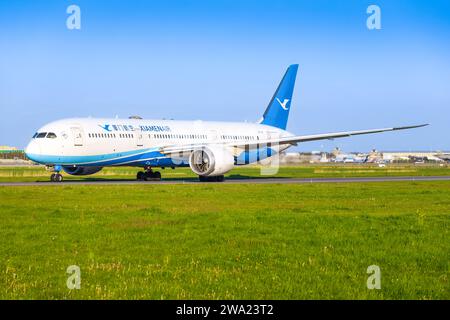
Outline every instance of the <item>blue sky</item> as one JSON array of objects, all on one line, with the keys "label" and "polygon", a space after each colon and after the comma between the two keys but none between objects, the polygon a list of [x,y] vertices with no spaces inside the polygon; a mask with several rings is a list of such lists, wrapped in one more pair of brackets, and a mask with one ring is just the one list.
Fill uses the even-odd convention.
[{"label": "blue sky", "polygon": [[[299,150],[329,150],[336,146],[348,151],[377,149],[384,150],[449,150],[450,146],[448,130],[450,115],[450,0],[418,1],[409,0],[371,1],[356,0],[340,1],[137,1],[62,1],[8,1],[0,0],[0,144],[23,147],[37,128],[55,119],[79,116],[106,117],[140,115],[146,118],[201,119],[205,120],[256,121],[262,114],[289,63],[299,63],[299,72],[287,129],[297,134],[304,134],[425,123],[431,123],[429,127],[409,131],[302,144]],[[368,30],[366,26],[366,9],[371,3],[381,7],[382,30]],[[66,7],[76,3],[81,9],[81,30],[66,29]]]}]

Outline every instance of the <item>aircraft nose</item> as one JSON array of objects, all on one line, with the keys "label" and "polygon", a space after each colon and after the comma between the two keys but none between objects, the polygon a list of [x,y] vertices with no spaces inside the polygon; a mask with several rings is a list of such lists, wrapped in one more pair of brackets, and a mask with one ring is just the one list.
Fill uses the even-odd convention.
[{"label": "aircraft nose", "polygon": [[31,160],[35,161],[39,160],[37,158],[41,153],[41,148],[39,143],[32,139],[25,149],[25,153],[27,157]]}]

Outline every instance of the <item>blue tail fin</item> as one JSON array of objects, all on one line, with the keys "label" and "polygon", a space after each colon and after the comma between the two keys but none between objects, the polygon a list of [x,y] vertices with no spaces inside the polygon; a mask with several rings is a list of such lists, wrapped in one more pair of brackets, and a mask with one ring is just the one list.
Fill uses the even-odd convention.
[{"label": "blue tail fin", "polygon": [[295,81],[298,68],[298,64],[294,64],[289,66],[275,93],[272,98],[264,113],[263,117],[260,123],[263,124],[283,129],[286,129],[287,122],[290,108]]}]

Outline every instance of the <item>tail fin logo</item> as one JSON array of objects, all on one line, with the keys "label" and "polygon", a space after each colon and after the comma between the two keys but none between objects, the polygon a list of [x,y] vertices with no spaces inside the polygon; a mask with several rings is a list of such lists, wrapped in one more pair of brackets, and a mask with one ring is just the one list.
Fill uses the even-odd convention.
[{"label": "tail fin logo", "polygon": [[287,103],[291,100],[287,99],[284,99],[284,100],[282,103],[277,97],[276,99],[282,108],[287,111],[288,110]]}]

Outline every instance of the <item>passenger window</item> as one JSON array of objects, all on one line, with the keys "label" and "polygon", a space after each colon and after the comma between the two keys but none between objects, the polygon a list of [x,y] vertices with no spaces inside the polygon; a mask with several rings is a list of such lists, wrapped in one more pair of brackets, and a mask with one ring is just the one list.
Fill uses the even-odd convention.
[{"label": "passenger window", "polygon": [[49,132],[46,137],[49,138],[53,139],[57,138],[56,134],[52,132]]}]

